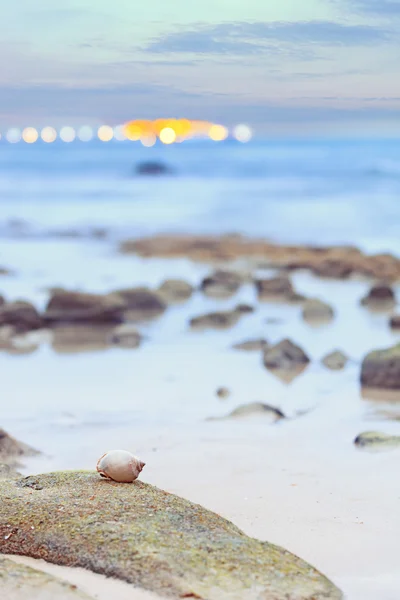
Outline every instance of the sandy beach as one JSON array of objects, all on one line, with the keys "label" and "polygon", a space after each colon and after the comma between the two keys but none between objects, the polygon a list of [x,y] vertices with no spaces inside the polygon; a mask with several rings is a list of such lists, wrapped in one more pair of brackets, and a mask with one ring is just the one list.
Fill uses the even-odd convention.
[{"label": "sandy beach", "polygon": [[[17,356],[3,353],[3,389],[8,401],[1,406],[1,424],[9,433],[43,452],[25,460],[21,470],[25,475],[65,469],[93,469],[99,456],[109,449],[123,447],[140,456],[147,463],[140,479],[206,507],[232,521],[248,535],[278,544],[310,562],[341,588],[348,600],[396,600],[400,586],[398,570],[399,488],[395,475],[400,451],[367,452],[353,446],[354,438],[364,430],[398,434],[399,405],[394,402],[362,398],[359,381],[361,360],[370,349],[392,346],[400,337],[388,327],[386,314],[374,314],[358,305],[371,283],[358,277],[348,281],[322,280],[303,270],[292,275],[293,287],[302,294],[326,300],[335,310],[335,319],[328,325],[313,328],[301,318],[301,307],[278,302],[257,303],[253,285],[243,285],[238,293],[226,300],[209,298],[198,292],[187,302],[169,307],[165,314],[148,324],[138,325],[145,339],[139,350],[113,349],[84,352],[55,352],[43,337],[31,332],[28,343],[42,342],[35,351]],[[58,286],[101,293],[126,286],[145,285],[155,287],[168,277],[179,277],[195,285],[210,271],[210,266],[183,259],[146,259],[118,254],[112,244],[83,241],[2,241],[2,251],[19,275],[2,279],[2,291],[7,298],[23,297],[43,309],[50,287]],[[312,357],[309,367],[288,385],[264,368],[259,353],[232,351],[233,343],[264,336],[271,344],[290,336]],[[195,315],[236,306],[240,302],[256,306],[255,312],[244,316],[237,325],[224,331],[189,331],[188,320]],[[240,418],[208,420],[229,415],[235,408],[258,401],[280,409],[287,418],[275,422],[268,412]],[[101,599],[106,588],[93,588],[90,574],[41,565]],[[321,364],[322,357],[338,347],[351,358],[344,370],[333,373]],[[56,249],[58,260],[38,273],[37,266]],[[231,391],[228,397],[221,400],[215,391],[223,385]],[[143,598],[136,590],[131,596],[123,585],[120,598]],[[262,276],[272,276],[273,270],[260,271]],[[60,256],[64,266],[60,274]]]}]

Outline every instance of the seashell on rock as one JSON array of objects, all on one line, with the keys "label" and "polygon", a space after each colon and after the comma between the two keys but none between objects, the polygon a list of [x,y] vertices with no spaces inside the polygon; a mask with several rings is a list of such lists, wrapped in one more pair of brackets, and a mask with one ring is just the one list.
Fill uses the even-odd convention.
[{"label": "seashell on rock", "polygon": [[100,475],[105,478],[110,479],[116,482],[125,483],[130,483],[137,479],[145,464],[139,459],[129,452],[124,450],[114,450],[106,453],[98,460],[96,468]]}]

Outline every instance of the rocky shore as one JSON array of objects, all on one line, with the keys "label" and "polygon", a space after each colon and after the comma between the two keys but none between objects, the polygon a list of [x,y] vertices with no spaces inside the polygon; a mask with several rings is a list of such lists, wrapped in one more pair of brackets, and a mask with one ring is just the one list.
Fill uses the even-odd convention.
[{"label": "rocky shore", "polygon": [[170,598],[201,598],[209,600],[224,598],[257,600],[262,597],[278,600],[290,598],[301,600],[340,599],[342,595],[338,589],[309,565],[279,547],[246,537],[237,527],[210,511],[144,483],[118,484],[101,480],[96,474],[83,472],[71,472],[34,476],[0,483],[0,499],[3,506],[0,519],[0,551],[4,554],[21,554],[68,566],[80,566],[111,577],[115,577]]}]

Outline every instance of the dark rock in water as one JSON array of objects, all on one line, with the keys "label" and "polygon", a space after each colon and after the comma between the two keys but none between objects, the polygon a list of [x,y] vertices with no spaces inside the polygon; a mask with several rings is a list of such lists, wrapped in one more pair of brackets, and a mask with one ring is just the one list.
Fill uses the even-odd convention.
[{"label": "dark rock in water", "polygon": [[249,314],[255,312],[255,308],[252,306],[247,304],[241,303],[242,304],[238,304],[235,309],[236,311],[242,314]]},{"label": "dark rock in water", "polygon": [[250,351],[248,352],[257,351],[261,351],[266,349],[269,345],[265,339],[261,338],[261,339],[248,340],[234,345],[232,349],[243,351]]},{"label": "dark rock in water", "polygon": [[[2,597],[7,600],[91,600],[94,596],[89,596],[74,585],[44,572],[22,564],[11,559],[0,557],[0,570]],[[14,533],[11,531],[8,535],[11,537]]]},{"label": "dark rock in water", "polygon": [[130,288],[121,290],[117,290],[114,294],[124,303],[124,318],[129,321],[145,321],[158,317],[165,312],[167,305],[161,297],[159,293],[150,290],[144,287],[139,287],[135,288]]},{"label": "dark rock in water", "polygon": [[0,276],[9,276],[14,274],[14,272],[6,267],[0,266]]},{"label": "dark rock in water", "polygon": [[128,349],[135,349],[139,347],[142,341],[142,337],[136,328],[130,324],[122,324],[114,329],[109,338],[111,344],[118,347]]},{"label": "dark rock in water", "polygon": [[294,370],[298,367],[304,366],[311,362],[309,358],[301,348],[288,339],[285,339],[277,344],[266,349],[265,349],[263,358],[264,366],[269,369],[284,370]]},{"label": "dark rock in water", "polygon": [[255,284],[257,290],[259,301],[282,302],[294,302],[294,303],[303,301],[305,297],[295,292],[291,280],[287,277],[283,276],[273,277],[274,278],[256,280]]},{"label": "dark rock in water", "polygon": [[108,349],[112,345],[111,338],[115,328],[109,324],[84,325],[84,323],[72,324],[58,325],[52,329],[52,349],[59,354],[77,353],[84,352],[94,352]]},{"label": "dark rock in water", "polygon": [[217,389],[216,394],[219,398],[224,399],[230,396],[231,392],[230,391],[227,387],[221,387]]},{"label": "dark rock in water", "polygon": [[54,292],[47,305],[44,315],[45,321],[50,324],[69,323],[120,323],[123,319],[123,313],[125,305],[122,299],[117,294],[104,294],[106,295],[67,291],[59,289]]},{"label": "dark rock in water", "polygon": [[394,315],[390,320],[390,327],[394,330],[400,330],[400,315]]},{"label": "dark rock in water", "polygon": [[394,436],[379,432],[365,432],[358,435],[354,441],[355,445],[361,448],[382,450],[385,449],[392,449],[400,446],[400,436]]},{"label": "dark rock in water", "polygon": [[20,457],[25,456],[30,456],[39,453],[29,446],[23,443],[18,441],[2,429],[0,427],[0,462],[12,463]]},{"label": "dark rock in water", "polygon": [[147,162],[139,163],[135,168],[135,173],[138,175],[154,176],[167,175],[171,175],[173,172],[168,166],[163,163],[159,162],[153,162],[149,161]]},{"label": "dark rock in water", "polygon": [[0,327],[7,326],[12,326],[15,330],[16,333],[22,333],[43,328],[43,320],[34,306],[28,302],[22,301],[16,301],[3,304],[0,308]]},{"label": "dark rock in water", "polygon": [[207,313],[207,314],[192,318],[190,321],[190,327],[193,329],[227,329],[232,327],[237,324],[240,319],[244,314],[240,311],[235,309],[230,311],[223,311]]},{"label": "dark rock in water", "polygon": [[389,285],[382,283],[373,286],[365,297],[361,299],[361,305],[369,308],[373,310],[380,310],[385,311],[390,310],[394,307],[396,303],[396,299],[395,294],[393,290]]},{"label": "dark rock in water", "polygon": [[97,474],[85,472],[61,472],[0,482],[0,552],[4,554],[20,554],[66,566],[81,567],[107,576],[121,579],[157,594],[177,600],[183,598],[253,600],[269,599],[278,600],[341,600],[342,594],[331,582],[307,563],[280,547],[248,537],[230,522],[200,506],[139,481],[129,484],[120,484],[102,479]]},{"label": "dark rock in water", "polygon": [[397,390],[400,389],[400,343],[390,348],[381,350],[376,350],[369,353],[364,359],[362,363],[361,374],[361,384],[366,387]]},{"label": "dark rock in water", "polygon": [[349,359],[345,354],[340,351],[333,351],[325,356],[322,360],[323,364],[330,370],[340,370],[344,369]]},{"label": "dark rock in water", "polygon": [[328,259],[320,262],[312,267],[312,272],[316,275],[323,278],[341,279],[345,279],[349,278],[353,271],[353,266],[348,261],[340,259]]},{"label": "dark rock in water", "polygon": [[305,301],[303,305],[302,316],[305,321],[311,325],[320,325],[329,323],[333,320],[334,316],[334,311],[332,307],[328,304],[318,299],[310,298]]},{"label": "dark rock in water", "polygon": [[168,279],[163,282],[158,289],[158,292],[160,296],[167,304],[171,304],[183,302],[189,299],[192,295],[194,290],[192,285],[187,282],[183,280],[177,279]]},{"label": "dark rock in water", "polygon": [[204,294],[210,297],[224,299],[232,296],[239,290],[244,280],[241,274],[233,271],[219,270],[204,278],[200,287]]}]

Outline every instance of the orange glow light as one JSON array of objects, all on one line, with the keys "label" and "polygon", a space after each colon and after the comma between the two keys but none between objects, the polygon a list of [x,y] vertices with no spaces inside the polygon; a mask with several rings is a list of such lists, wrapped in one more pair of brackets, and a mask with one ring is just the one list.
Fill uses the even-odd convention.
[{"label": "orange glow light", "polygon": [[51,127],[44,127],[41,131],[41,138],[43,141],[47,143],[51,143],[55,141],[57,137],[57,133],[55,129]]},{"label": "orange glow light", "polygon": [[171,127],[164,127],[160,132],[159,137],[161,142],[167,145],[174,143],[176,140],[176,134],[173,128]]},{"label": "orange glow light", "polygon": [[222,141],[226,139],[228,135],[228,131],[227,130],[224,126],[215,124],[210,127],[208,134],[210,138],[214,141]]}]

